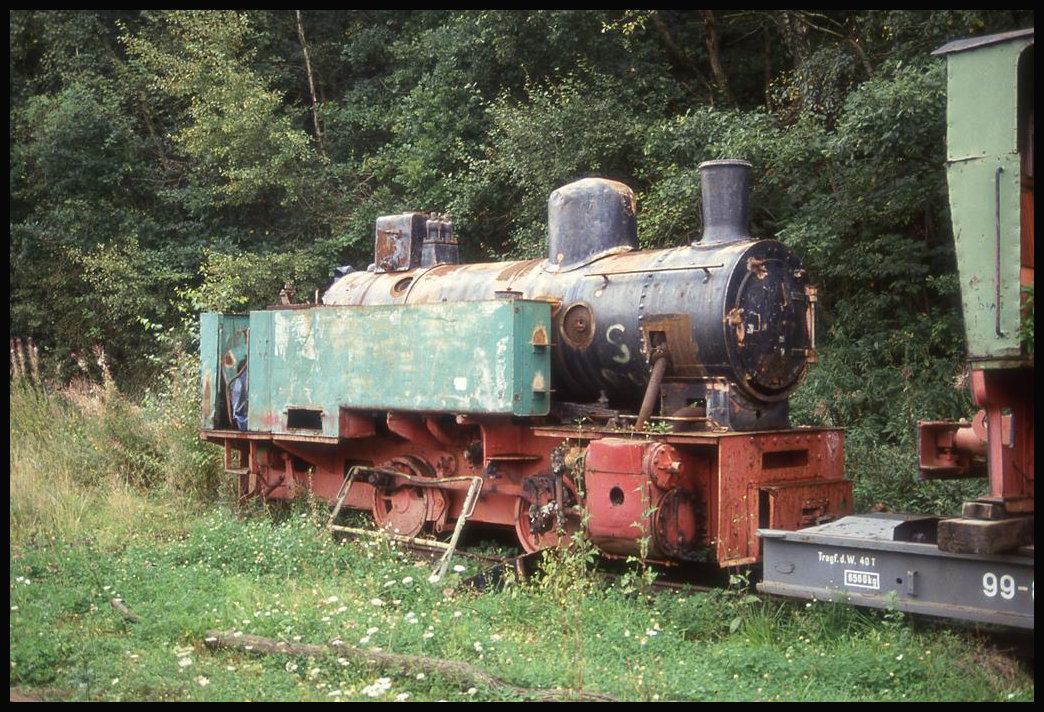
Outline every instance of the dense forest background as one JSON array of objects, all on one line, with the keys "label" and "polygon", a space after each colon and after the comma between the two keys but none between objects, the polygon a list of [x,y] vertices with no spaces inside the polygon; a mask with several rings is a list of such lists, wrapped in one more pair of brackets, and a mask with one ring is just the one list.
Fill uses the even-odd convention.
[{"label": "dense forest background", "polygon": [[452,215],[466,260],[537,256],[544,251],[547,196],[554,187],[596,174],[626,182],[638,193],[639,238],[644,247],[682,244],[701,229],[698,163],[715,158],[744,158],[754,164],[751,234],[781,239],[803,255],[822,295],[822,360],[794,405],[803,422],[859,427],[853,436],[907,448],[916,417],[955,417],[967,409],[961,361],[963,345],[944,177],[945,67],[930,52],[951,39],[1033,26],[1033,11],[617,11],[267,10],[263,11],[11,10],[10,15],[10,335],[35,339],[47,371],[65,377],[76,369],[77,354],[101,345],[121,386],[144,389],[173,355],[192,352],[191,336],[200,310],[240,310],[272,303],[286,281],[309,299],[330,283],[334,266],[371,262],[374,217],[406,210],[434,210]]}]

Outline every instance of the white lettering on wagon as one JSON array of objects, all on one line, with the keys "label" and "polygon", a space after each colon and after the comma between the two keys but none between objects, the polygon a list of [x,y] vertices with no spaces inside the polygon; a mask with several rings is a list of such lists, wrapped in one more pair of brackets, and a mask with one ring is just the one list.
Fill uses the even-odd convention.
[{"label": "white lettering on wagon", "polygon": [[867,567],[876,567],[876,556],[843,552],[831,552],[817,551],[818,562],[827,564],[832,566],[836,565],[849,566],[857,565]]},{"label": "white lettering on wagon", "polygon": [[844,569],[844,585],[850,587],[880,590],[880,574],[873,572]]}]

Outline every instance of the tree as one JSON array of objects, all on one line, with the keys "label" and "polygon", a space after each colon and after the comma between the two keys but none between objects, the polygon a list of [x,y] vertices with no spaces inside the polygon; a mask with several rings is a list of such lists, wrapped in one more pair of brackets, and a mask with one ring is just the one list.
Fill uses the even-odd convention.
[{"label": "tree", "polygon": [[[647,247],[681,243],[700,230],[698,163],[709,158],[740,157],[755,163],[752,232],[782,238],[804,255],[822,290],[828,348],[841,348],[853,374],[873,363],[952,363],[958,350],[941,167],[941,73],[929,53],[948,39],[1032,25],[1031,11],[926,10],[918,11],[447,10],[11,11],[11,328],[57,353],[105,342],[118,373],[137,373],[135,358],[161,351],[155,324],[165,329],[198,308],[263,306],[290,279],[302,295],[326,286],[332,265],[370,263],[374,217],[404,210],[450,211],[467,259],[542,255],[548,193],[585,175],[605,175],[629,183],[638,193],[640,243]],[[906,334],[927,332],[922,353],[910,355]],[[859,417],[891,404],[870,393]],[[840,409],[831,418],[852,421],[856,411]]]}]

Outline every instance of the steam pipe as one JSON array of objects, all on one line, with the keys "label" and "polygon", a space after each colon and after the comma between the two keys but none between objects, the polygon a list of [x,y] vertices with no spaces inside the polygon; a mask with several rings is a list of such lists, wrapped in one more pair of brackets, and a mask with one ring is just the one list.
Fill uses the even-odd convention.
[{"label": "steam pipe", "polygon": [[646,390],[636,424],[635,428],[639,431],[643,430],[645,422],[650,416],[658,398],[660,386],[669,364],[668,358],[663,354],[653,362],[653,364],[649,382]]}]

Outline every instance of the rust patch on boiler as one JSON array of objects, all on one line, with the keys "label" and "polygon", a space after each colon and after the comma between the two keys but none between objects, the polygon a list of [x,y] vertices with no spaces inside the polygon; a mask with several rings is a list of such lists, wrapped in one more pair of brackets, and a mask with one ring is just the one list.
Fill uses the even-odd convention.
[{"label": "rust patch on boiler", "polygon": [[520,262],[511,263],[497,275],[497,281],[511,281],[528,273],[536,267],[542,261],[538,259]]}]

